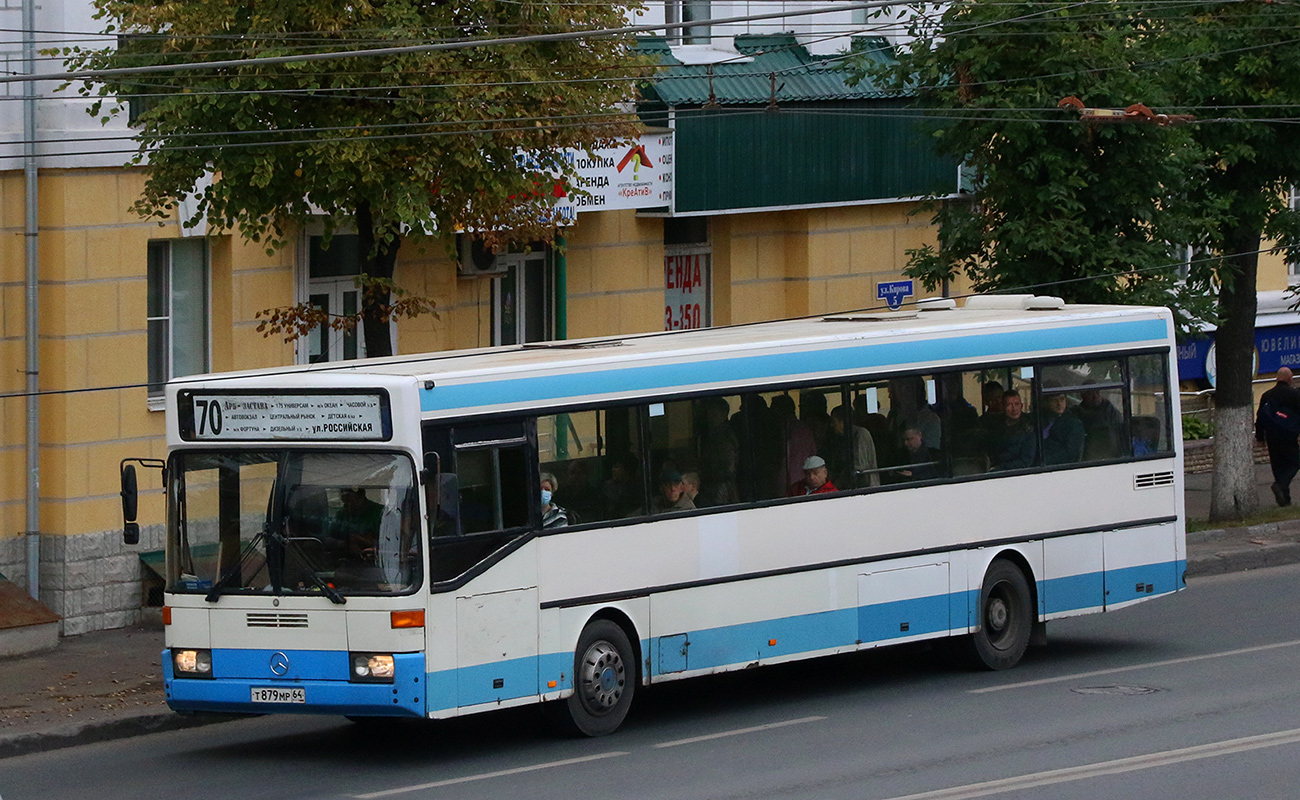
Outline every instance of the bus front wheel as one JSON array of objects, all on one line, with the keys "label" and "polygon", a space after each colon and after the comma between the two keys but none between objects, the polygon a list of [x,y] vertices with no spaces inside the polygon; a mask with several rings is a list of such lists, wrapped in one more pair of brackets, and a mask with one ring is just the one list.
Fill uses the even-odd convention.
[{"label": "bus front wheel", "polygon": [[1020,661],[1028,646],[1035,621],[1028,584],[1022,571],[1009,561],[999,559],[992,562],[984,578],[979,597],[979,627],[968,639],[971,660],[976,667],[991,670],[1001,670],[1013,667]]},{"label": "bus front wheel", "polygon": [[591,622],[584,628],[575,651],[573,694],[565,701],[568,721],[576,732],[589,737],[603,736],[614,732],[626,717],[634,694],[636,679],[635,657],[628,637],[618,625],[608,620],[599,619]]}]

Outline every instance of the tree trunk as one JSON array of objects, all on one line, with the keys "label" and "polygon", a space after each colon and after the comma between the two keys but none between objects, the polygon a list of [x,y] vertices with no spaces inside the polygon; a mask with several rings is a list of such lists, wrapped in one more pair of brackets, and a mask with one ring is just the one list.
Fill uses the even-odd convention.
[{"label": "tree trunk", "polygon": [[[362,271],[371,278],[391,280],[394,274],[395,262],[401,242],[396,230],[388,240],[382,240],[382,232],[376,231],[369,203],[364,201],[358,205],[356,212],[356,224],[359,240],[359,250],[364,260]],[[394,351],[386,307],[392,302],[388,290],[369,284],[364,287],[362,302],[362,316],[361,320],[367,357],[381,357],[394,355]],[[381,239],[377,248],[376,239]]]},{"label": "tree trunk", "polygon": [[1252,455],[1254,402],[1252,381],[1254,377],[1254,337],[1257,303],[1256,285],[1260,231],[1234,229],[1224,239],[1224,252],[1229,254],[1220,269],[1219,324],[1215,339],[1217,381],[1215,392],[1216,418],[1216,456],[1212,487],[1210,519],[1214,521],[1238,520],[1258,509],[1258,500]]}]

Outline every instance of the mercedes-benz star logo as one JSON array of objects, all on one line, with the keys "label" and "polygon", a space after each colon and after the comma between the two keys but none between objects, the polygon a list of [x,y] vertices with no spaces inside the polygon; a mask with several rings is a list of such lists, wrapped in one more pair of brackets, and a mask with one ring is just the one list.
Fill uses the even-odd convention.
[{"label": "mercedes-benz star logo", "polygon": [[270,668],[273,673],[278,676],[283,676],[287,674],[290,665],[288,656],[282,652],[275,652],[270,659]]}]

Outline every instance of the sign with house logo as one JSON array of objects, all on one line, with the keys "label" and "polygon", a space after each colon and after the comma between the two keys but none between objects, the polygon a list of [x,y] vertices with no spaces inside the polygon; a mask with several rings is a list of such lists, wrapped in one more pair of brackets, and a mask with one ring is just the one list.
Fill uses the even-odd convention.
[{"label": "sign with house logo", "polygon": [[579,212],[669,207],[672,203],[674,142],[672,131],[647,133],[613,147],[599,148],[588,151],[566,150],[565,157],[575,169],[576,176],[570,190],[555,203],[555,216],[559,222],[572,221]]}]

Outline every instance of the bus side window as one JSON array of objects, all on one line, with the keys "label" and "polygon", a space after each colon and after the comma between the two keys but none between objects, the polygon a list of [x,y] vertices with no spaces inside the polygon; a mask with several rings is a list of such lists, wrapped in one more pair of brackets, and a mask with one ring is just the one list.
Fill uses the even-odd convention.
[{"label": "bus side window", "polygon": [[551,501],[565,510],[570,525],[618,519],[638,513],[645,503],[639,450],[642,406],[615,406],[615,407],[539,416],[536,423],[538,458],[541,472],[551,473],[557,484]]},{"label": "bus side window", "polygon": [[1084,430],[1084,441],[1080,461],[1085,462],[1102,461],[1132,455],[1132,444],[1126,432],[1122,360],[1113,358],[1066,364],[1054,364],[1041,367],[1044,390],[1066,395],[1065,411],[1080,421]]},{"label": "bus side window", "polygon": [[459,482],[459,513],[462,533],[468,534],[503,530],[526,526],[528,522],[528,502],[525,447],[520,446],[508,446],[477,449],[457,449],[457,478]]},{"label": "bus side window", "polygon": [[941,406],[939,410],[943,423],[943,438],[954,476],[977,474],[984,472],[987,466],[983,451],[983,436],[980,418],[982,408],[982,392],[977,373],[949,373],[939,376]]},{"label": "bus side window", "polygon": [[1132,450],[1135,456],[1171,452],[1171,424],[1165,364],[1166,358],[1158,353],[1131,357],[1128,360]]}]

